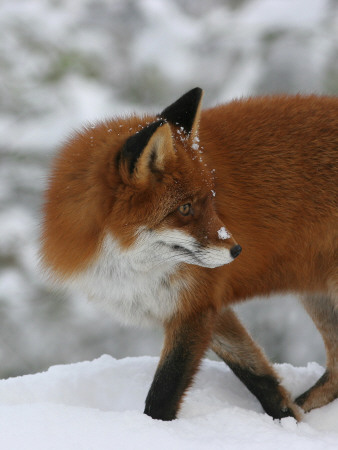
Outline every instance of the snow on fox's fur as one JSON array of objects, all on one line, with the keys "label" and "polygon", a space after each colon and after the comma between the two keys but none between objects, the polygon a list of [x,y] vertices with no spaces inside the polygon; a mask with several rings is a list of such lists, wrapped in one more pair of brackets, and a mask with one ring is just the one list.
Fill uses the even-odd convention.
[{"label": "snow on fox's fur", "polygon": [[[167,420],[175,418],[183,395],[190,384],[206,349],[210,346],[258,398],[266,412],[275,417],[300,416],[299,405],[306,411],[325,404],[338,396],[337,362],[338,356],[338,265],[337,194],[338,98],[310,96],[278,96],[235,101],[201,112],[202,91],[196,87],[157,115],[120,117],[84,129],[73,136],[64,146],[55,160],[46,194],[42,240],[42,260],[55,280],[82,288],[90,297],[108,304],[117,318],[127,323],[162,323],[165,330],[165,340],[161,359],[146,401],[145,412],[152,417]],[[230,308],[231,304],[255,296],[287,291],[298,292],[324,338],[328,356],[327,371],[316,385],[293,402],[279,381],[272,367]]]}]

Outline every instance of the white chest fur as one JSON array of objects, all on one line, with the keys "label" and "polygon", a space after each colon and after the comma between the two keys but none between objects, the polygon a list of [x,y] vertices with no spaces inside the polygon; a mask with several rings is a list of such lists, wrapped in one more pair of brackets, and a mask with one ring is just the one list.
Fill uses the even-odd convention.
[{"label": "white chest fur", "polygon": [[133,248],[123,252],[120,247],[111,236],[107,235],[104,241],[98,258],[83,272],[72,279],[70,284],[81,289],[92,300],[101,302],[112,311],[113,315],[120,321],[127,324],[147,324],[157,322],[162,322],[172,316],[176,310],[179,291],[184,283],[178,281],[174,281],[170,278],[177,268],[177,264],[163,262],[154,257],[154,252],[159,250],[153,247],[148,239],[141,239]]}]

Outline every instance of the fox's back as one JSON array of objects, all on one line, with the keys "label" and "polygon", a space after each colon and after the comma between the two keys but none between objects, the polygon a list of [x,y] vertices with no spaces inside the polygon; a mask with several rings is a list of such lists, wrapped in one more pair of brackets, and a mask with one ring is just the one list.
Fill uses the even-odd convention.
[{"label": "fox's back", "polygon": [[[269,290],[269,275],[275,290],[282,289],[285,282],[284,274],[288,271],[288,280],[294,289],[298,289],[300,283],[311,280],[314,288],[318,289],[333,267],[337,267],[338,177],[337,159],[338,147],[338,98],[307,96],[269,97],[236,101],[205,111],[201,115],[200,136],[209,167],[215,171],[216,193],[215,200],[219,214],[244,249],[240,259],[226,269],[229,279],[240,273],[253,280],[247,282],[253,292],[259,281],[262,286],[260,291]],[[289,270],[282,268],[286,264]]]}]

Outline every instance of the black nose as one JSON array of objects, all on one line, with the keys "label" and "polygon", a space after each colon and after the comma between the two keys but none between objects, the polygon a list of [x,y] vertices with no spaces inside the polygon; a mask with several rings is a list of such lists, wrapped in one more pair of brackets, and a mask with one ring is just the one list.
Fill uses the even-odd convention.
[{"label": "black nose", "polygon": [[235,258],[240,254],[242,250],[241,246],[237,244],[238,245],[233,246],[230,250],[230,253],[233,258]]}]

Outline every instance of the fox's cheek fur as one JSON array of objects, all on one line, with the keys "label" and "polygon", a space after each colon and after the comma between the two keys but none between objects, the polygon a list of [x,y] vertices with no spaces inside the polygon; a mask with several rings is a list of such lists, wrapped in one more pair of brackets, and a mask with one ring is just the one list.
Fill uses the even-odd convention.
[{"label": "fox's cheek fur", "polygon": [[86,292],[89,298],[104,304],[109,309],[113,311],[116,318],[127,324],[137,324],[141,325],[150,324],[155,322],[162,323],[175,313],[179,291],[184,283],[171,278],[175,273],[175,264],[172,260],[165,263],[151,259],[154,248],[147,246],[145,253],[144,248],[147,244],[147,239],[135,241],[134,245],[127,250],[123,249],[109,233],[104,239],[97,257],[84,271],[74,274],[70,280],[70,284]]},{"label": "fox's cheek fur", "polygon": [[202,245],[190,234],[178,229],[166,229],[168,230],[150,232],[155,235],[153,236],[157,253],[155,258],[160,259],[164,262],[168,261],[176,264],[181,263],[186,263],[196,265],[203,267],[213,268],[221,266],[232,262],[234,258],[231,254],[229,249],[223,246],[209,245],[208,244]]},{"label": "fox's cheek fur", "polygon": [[211,268],[218,267],[231,262],[234,258],[227,248],[214,246],[202,247],[197,240],[181,230],[152,231],[142,227],[138,232],[133,245],[127,249],[123,249],[111,234],[107,234],[103,241],[97,257],[85,270],[68,279],[70,284],[85,291],[92,300],[103,302],[109,309],[113,309],[118,319],[125,323],[132,324],[147,324],[166,321],[175,314],[177,307],[178,294],[182,288],[187,289],[190,279],[179,276],[179,269],[183,263],[191,264]]}]

